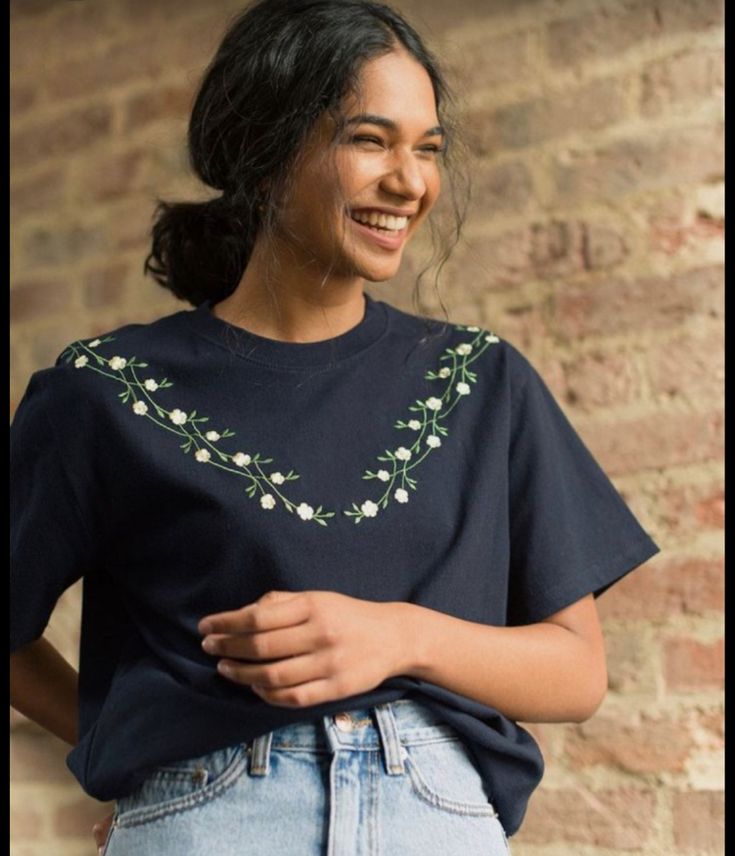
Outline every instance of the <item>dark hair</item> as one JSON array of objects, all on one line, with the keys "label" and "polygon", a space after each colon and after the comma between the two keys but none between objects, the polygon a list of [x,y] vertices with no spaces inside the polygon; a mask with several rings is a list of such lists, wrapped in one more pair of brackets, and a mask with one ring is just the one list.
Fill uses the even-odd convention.
[{"label": "dark hair", "polygon": [[[235,290],[247,265],[258,233],[274,229],[292,168],[298,161],[307,133],[325,110],[330,112],[339,131],[344,126],[339,104],[348,93],[359,95],[359,71],[365,61],[403,47],[426,69],[434,88],[438,118],[445,131],[445,146],[438,158],[449,172],[454,225],[449,235],[443,235],[444,251],[439,253],[437,275],[459,239],[469,200],[469,180],[457,167],[467,159],[458,149],[457,121],[443,107],[454,99],[434,58],[406,20],[389,6],[368,0],[259,0],[234,17],[217,51],[206,70],[194,102],[188,130],[188,148],[191,167],[204,183],[222,194],[205,202],[167,202],[157,199],[151,249],[143,270],[175,295],[197,307],[205,298],[217,303]],[[414,302],[422,275],[436,262],[437,227],[430,215],[429,220],[435,256],[417,276]],[[458,177],[465,185],[464,203],[460,208],[455,183]]]}]

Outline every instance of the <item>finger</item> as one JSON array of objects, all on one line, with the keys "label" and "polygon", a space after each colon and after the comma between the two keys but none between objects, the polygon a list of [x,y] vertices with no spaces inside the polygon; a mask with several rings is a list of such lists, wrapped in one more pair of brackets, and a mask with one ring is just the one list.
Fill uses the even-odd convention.
[{"label": "finger", "polygon": [[323,657],[312,653],[304,655],[280,660],[264,665],[260,663],[249,664],[238,660],[223,659],[218,662],[217,667],[220,674],[236,683],[250,685],[255,684],[267,688],[284,688],[311,681],[330,677],[328,670],[325,666]]},{"label": "finger", "polygon": [[244,634],[223,634],[206,636],[202,643],[202,648],[211,655],[259,662],[275,660],[307,653],[314,652],[316,647],[313,631],[308,622],[292,626],[268,631],[255,631]]},{"label": "finger", "polygon": [[291,597],[270,601],[260,600],[236,610],[206,616],[199,622],[198,629],[202,634],[219,633],[238,633],[275,628],[303,622],[308,618],[308,604],[300,591]]}]

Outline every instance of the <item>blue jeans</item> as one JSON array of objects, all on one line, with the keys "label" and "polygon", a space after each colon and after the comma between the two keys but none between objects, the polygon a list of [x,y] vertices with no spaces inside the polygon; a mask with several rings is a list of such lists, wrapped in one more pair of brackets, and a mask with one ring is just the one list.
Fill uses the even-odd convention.
[{"label": "blue jeans", "polygon": [[230,746],[201,757],[158,767],[133,793],[116,801],[113,824],[104,850],[106,856],[353,856],[509,856],[508,841],[493,805],[489,803],[470,752],[455,730],[418,702],[402,699],[392,703],[326,716],[277,729],[246,743]]}]

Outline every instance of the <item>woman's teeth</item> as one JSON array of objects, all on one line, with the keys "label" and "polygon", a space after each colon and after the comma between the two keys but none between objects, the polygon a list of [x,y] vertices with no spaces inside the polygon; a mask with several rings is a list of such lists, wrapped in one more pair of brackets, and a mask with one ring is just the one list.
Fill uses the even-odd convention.
[{"label": "woman's teeth", "polygon": [[398,232],[404,229],[408,222],[408,217],[403,216],[399,217],[371,211],[364,212],[359,211],[350,213],[353,219],[378,231]]}]

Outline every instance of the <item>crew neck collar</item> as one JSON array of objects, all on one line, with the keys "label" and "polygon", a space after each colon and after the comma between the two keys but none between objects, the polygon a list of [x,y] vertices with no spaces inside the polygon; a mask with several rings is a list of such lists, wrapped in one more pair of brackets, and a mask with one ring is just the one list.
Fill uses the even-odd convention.
[{"label": "crew neck collar", "polygon": [[338,336],[314,342],[300,343],[277,340],[261,336],[213,315],[214,300],[210,299],[205,300],[187,314],[196,332],[245,359],[266,365],[295,369],[319,366],[328,366],[354,356],[367,348],[375,342],[387,331],[388,319],[387,305],[365,293],[365,311],[362,319],[355,326]]}]

